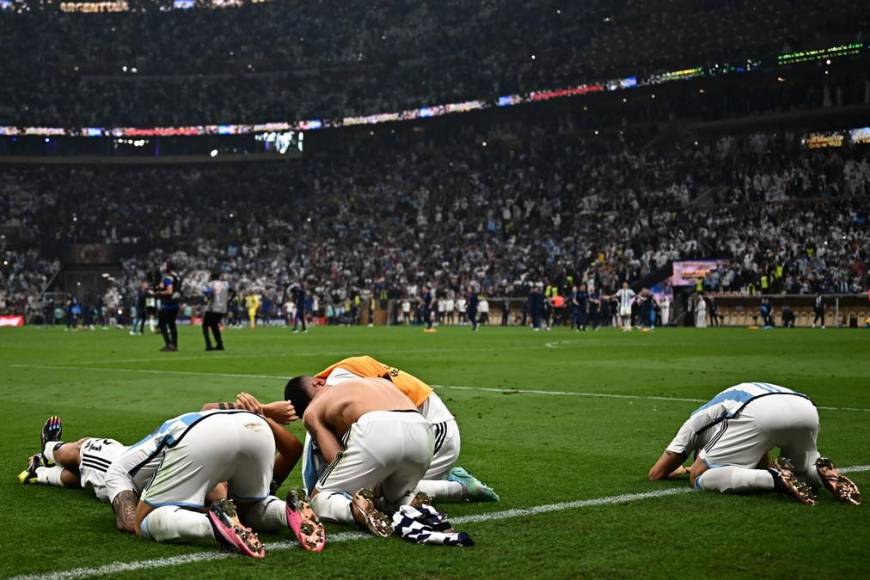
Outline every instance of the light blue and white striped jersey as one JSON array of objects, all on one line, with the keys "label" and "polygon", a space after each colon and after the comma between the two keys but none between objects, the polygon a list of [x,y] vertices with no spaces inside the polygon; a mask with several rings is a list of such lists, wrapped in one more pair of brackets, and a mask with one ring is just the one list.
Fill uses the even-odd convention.
[{"label": "light blue and white striped jersey", "polygon": [[695,410],[681,428],[667,449],[674,453],[690,453],[706,445],[714,430],[708,428],[726,419],[734,418],[751,401],[760,397],[775,395],[789,395],[810,398],[803,394],[775,384],[760,382],[748,382],[733,386],[720,392],[709,401]]},{"label": "light blue and white striped jersey", "polygon": [[733,416],[750,401],[760,396],[775,394],[785,394],[806,397],[806,395],[775,384],[759,382],[750,382],[736,385],[724,390],[693,412],[692,415],[699,413],[712,408],[723,411],[728,415]]},{"label": "light blue and white striped jersey", "polygon": [[126,490],[133,490],[139,495],[153,477],[161,463],[166,450],[177,445],[191,428],[201,421],[215,415],[248,412],[239,410],[211,410],[186,413],[165,421],[155,430],[135,444],[129,447],[126,452],[114,461],[106,475],[106,484],[109,502],[113,501],[117,494]]}]

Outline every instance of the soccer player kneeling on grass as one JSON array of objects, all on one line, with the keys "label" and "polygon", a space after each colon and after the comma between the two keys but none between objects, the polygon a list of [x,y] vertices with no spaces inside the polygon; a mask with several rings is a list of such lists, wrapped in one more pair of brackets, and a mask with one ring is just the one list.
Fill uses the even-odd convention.
[{"label": "soccer player kneeling on grass", "polygon": [[[461,438],[457,421],[441,399],[430,386],[412,374],[386,364],[368,356],[344,358],[312,377],[303,376],[291,378],[286,389],[293,389],[295,384],[301,382],[332,386],[361,378],[386,378],[414,404],[433,429],[435,436],[435,446],[433,458],[429,468],[417,486],[417,491],[424,493],[433,500],[455,500],[497,502],[499,498],[495,491],[463,468],[456,465],[460,454]],[[303,482],[306,490],[311,493],[326,465],[309,433],[306,437],[303,459]]]},{"label": "soccer player kneeling on grass", "polygon": [[[815,505],[816,497],[812,487],[824,486],[838,501],[858,506],[862,500],[857,486],[840,472],[829,459],[821,457],[816,444],[820,424],[816,407],[807,396],[787,388],[767,383],[740,383],[723,391],[693,413],[649,472],[649,479],[655,480],[689,474],[691,483],[696,489],[735,493],[769,490],[788,495],[806,505]],[[779,447],[782,455],[769,465],[768,454],[774,447]],[[697,455],[690,469],[681,465],[693,451]]]},{"label": "soccer player kneeling on grass", "polygon": [[[113,462],[106,476],[109,497],[115,510],[119,528],[133,531],[139,536],[160,542],[205,540],[216,541],[224,549],[257,558],[265,557],[263,545],[252,528],[272,532],[288,526],[307,550],[320,551],[325,543],[325,532],[305,499],[291,492],[286,503],[269,494],[277,437],[286,431],[274,421],[251,412],[239,410],[213,410],[183,414],[167,421]],[[214,501],[206,513],[202,511],[209,495],[222,482],[226,482],[228,497]],[[142,490],[138,500],[137,490]]]},{"label": "soccer player kneeling on grass", "polygon": [[345,382],[332,387],[307,381],[291,384],[287,394],[298,414],[302,413],[305,426],[320,448],[324,458],[329,464],[320,476],[312,497],[312,506],[321,518],[344,523],[356,523],[376,536],[387,537],[393,534],[391,521],[382,511],[394,511],[403,505],[410,504],[415,497],[414,490],[432,462],[435,439],[432,429],[411,401],[390,382],[380,378],[365,378]]}]

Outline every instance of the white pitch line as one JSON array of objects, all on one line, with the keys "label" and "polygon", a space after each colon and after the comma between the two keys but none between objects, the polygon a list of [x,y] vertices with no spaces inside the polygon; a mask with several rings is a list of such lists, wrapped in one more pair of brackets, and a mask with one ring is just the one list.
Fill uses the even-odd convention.
[{"label": "white pitch line", "polygon": [[[707,399],[645,395],[632,395],[622,394],[525,389],[447,385],[430,385],[437,389],[448,389],[486,392],[502,394],[520,394],[571,397],[602,398],[634,400],[642,400],[674,402],[706,403]],[[218,377],[240,379],[250,378],[265,379],[288,379],[287,375],[244,374],[148,369],[133,369],[125,368],[43,365],[16,364],[8,367],[13,368],[27,368],[67,370],[87,370],[107,372],[142,373],[146,374]],[[857,412],[870,412],[870,408],[817,406],[817,409],[823,410]]]},{"label": "white pitch line", "polygon": [[27,368],[68,370],[91,371],[135,373],[165,375],[169,374],[178,375],[241,378],[257,378],[280,379],[288,379],[287,375],[238,374],[230,373],[221,373],[148,369],[136,369],[104,367],[65,366],[43,365],[28,365],[21,364],[17,365],[8,365],[12,368]]},{"label": "white pitch line", "polygon": [[559,391],[527,389],[481,387],[462,386],[450,385],[431,385],[435,388],[440,389],[446,389],[467,390],[489,392],[504,394],[525,394],[559,396],[589,397],[602,398],[629,399],[656,400],[701,403],[707,402],[705,399],[638,395],[633,395],[601,393]]},{"label": "white pitch line", "polygon": [[[436,388],[441,389],[469,390],[507,394],[524,394],[577,397],[609,398],[618,399],[638,399],[643,400],[706,403],[706,399],[694,398],[671,397],[647,395],[632,395],[605,393],[599,393],[522,389],[460,386],[448,385],[431,385]],[[870,412],[870,408],[820,406],[816,405],[816,409],[837,411]]]},{"label": "white pitch line", "polygon": [[[673,487],[646,492],[619,495],[541,505],[528,508],[520,508],[451,518],[453,525],[461,525],[497,521],[581,508],[620,504],[694,492],[691,487]],[[102,566],[78,568],[62,571],[15,576],[10,580],[68,580],[151,569],[170,567],[235,557],[229,554],[217,552],[200,552],[178,556],[130,562],[116,562]],[[373,540],[373,536],[359,532],[344,532],[329,536],[329,544],[360,540]],[[286,542],[266,543],[266,550],[271,552],[296,549],[298,544]],[[844,473],[870,472],[870,465],[856,465],[839,469]]]},{"label": "white pitch line", "polygon": [[[301,352],[295,351],[280,353],[246,354],[228,354],[224,353],[215,355],[187,356],[178,356],[170,355],[154,358],[120,359],[112,359],[112,363],[143,362],[208,361],[228,359],[242,359],[246,358],[257,359],[289,358],[291,357],[354,356],[361,353],[345,350],[338,351],[319,351]],[[511,347],[463,348],[423,349],[390,350],[390,355],[419,354],[433,354],[463,352],[481,352],[526,351],[541,347],[541,345],[529,345],[521,347]],[[103,360],[80,361],[79,365],[99,364],[107,361]]]},{"label": "white pitch line", "polygon": [[870,465],[858,465],[854,466],[848,466],[839,469],[843,473],[857,473],[870,471]]},{"label": "white pitch line", "polygon": [[[176,566],[228,558],[234,555],[217,552],[200,552],[164,558],[129,562],[116,562],[101,566],[78,568],[62,571],[16,576],[10,580],[68,580]],[[450,520],[454,525],[487,522],[541,514],[572,509],[618,504],[686,493],[690,493],[692,489],[688,487],[663,489],[647,492],[564,502],[510,510],[458,517]],[[358,540],[374,539],[371,535],[360,532],[342,532],[328,537],[329,544]],[[298,548],[298,544],[285,542],[266,543],[267,552],[274,552]]]}]

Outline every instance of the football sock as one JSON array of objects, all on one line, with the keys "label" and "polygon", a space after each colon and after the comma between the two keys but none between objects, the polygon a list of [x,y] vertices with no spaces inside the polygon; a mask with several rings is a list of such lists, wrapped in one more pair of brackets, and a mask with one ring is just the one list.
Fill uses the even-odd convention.
[{"label": "football sock", "polygon": [[425,493],[433,500],[460,500],[465,499],[468,494],[465,486],[458,482],[446,480],[421,480],[417,486],[417,491]]},{"label": "football sock", "polygon": [[272,532],[280,530],[287,527],[286,503],[274,496],[269,496],[250,507],[245,515],[245,523],[256,531],[268,531]]},{"label": "football sock", "polygon": [[795,473],[803,478],[813,487],[818,488],[823,485],[815,465],[816,461],[821,455],[817,450],[805,453],[793,453],[796,457],[792,459],[795,469]]},{"label": "football sock", "polygon": [[356,524],[351,512],[351,499],[347,494],[340,492],[331,492],[327,491],[318,493],[311,501],[311,505],[316,514],[322,519],[341,523]]},{"label": "football sock", "polygon": [[61,477],[64,468],[59,466],[52,467],[36,467],[37,480],[39,483],[57,486],[64,487]]},{"label": "football sock", "polygon": [[48,441],[45,445],[43,451],[43,457],[50,463],[57,463],[54,456],[54,451],[60,448],[63,444],[63,442],[57,441]]},{"label": "football sock", "polygon": [[140,524],[141,537],[159,542],[165,542],[179,540],[214,539],[213,529],[206,514],[195,512],[174,506],[162,506],[149,513]]},{"label": "football sock", "polygon": [[760,469],[753,469],[730,466],[709,469],[696,479],[696,488],[717,491],[724,493],[737,493],[760,490],[774,490],[774,477],[768,470]]}]

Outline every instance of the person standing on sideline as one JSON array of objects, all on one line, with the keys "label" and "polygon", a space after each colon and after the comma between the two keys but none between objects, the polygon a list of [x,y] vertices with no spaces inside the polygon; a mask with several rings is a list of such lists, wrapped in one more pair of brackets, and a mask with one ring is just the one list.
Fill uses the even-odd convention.
[{"label": "person standing on sideline", "polygon": [[696,328],[707,328],[707,306],[706,301],[703,295],[699,294],[697,297],[696,316]]},{"label": "person standing on sideline", "polygon": [[773,311],[772,306],[767,298],[762,298],[762,302],[760,308],[760,313],[762,320],[764,329],[769,329],[773,328],[774,324],[773,320]]},{"label": "person standing on sideline", "polygon": [[293,333],[299,333],[298,325],[301,321],[301,328],[302,332],[307,333],[306,313],[306,294],[303,283],[300,283],[297,288],[295,288],[293,297],[296,306],[293,327]]},{"label": "person standing on sideline", "polygon": [[668,326],[670,317],[670,297],[666,294],[664,294],[659,302],[660,310],[660,326]]},{"label": "person standing on sideline", "polygon": [[814,320],[812,326],[814,329],[820,322],[820,327],[824,329],[825,327],[825,307],[824,298],[822,294],[818,294],[815,299],[813,310],[814,310]]},{"label": "person standing on sideline", "polygon": [[[212,272],[209,283],[203,291],[207,299],[207,304],[202,326],[202,330],[207,351],[217,350],[221,351],[225,350],[223,345],[220,327],[223,317],[227,314],[229,302],[233,299],[234,293],[228,282],[221,280],[219,272]],[[210,340],[209,329],[214,336],[216,346],[213,348]]]},{"label": "person standing on sideline", "polygon": [[140,286],[136,293],[135,302],[135,315],[130,331],[130,335],[143,334],[146,317],[146,304],[148,289],[148,283],[143,280],[140,284]]},{"label": "person standing on sideline", "polygon": [[510,317],[510,298],[505,297],[502,302],[502,311],[501,326],[508,326]]},{"label": "person standing on sideline", "polygon": [[174,263],[166,261],[163,268],[164,272],[161,282],[151,294],[160,299],[160,308],[158,316],[158,325],[165,344],[161,352],[174,352],[178,350],[178,336],[176,322],[179,310],[179,302],[181,295],[181,280],[175,271]]},{"label": "person standing on sideline", "polygon": [[411,305],[409,300],[407,296],[403,300],[401,305],[402,315],[402,323],[405,325],[410,325],[411,319],[410,312],[411,314]]},{"label": "person standing on sideline", "polygon": [[489,303],[485,295],[479,297],[479,303],[478,307],[479,317],[479,324],[485,325],[489,325]]},{"label": "person standing on sideline", "polygon": [[424,287],[420,297],[421,317],[422,323],[426,325],[423,332],[435,332],[432,326],[433,323],[432,318],[432,310],[433,294],[428,287]]},{"label": "person standing on sideline", "polygon": [[473,286],[469,286],[468,289],[466,304],[466,316],[472,327],[473,332],[478,330],[478,315],[479,297]]},{"label": "person standing on sideline", "polygon": [[592,326],[593,330],[596,331],[600,328],[600,314],[602,302],[601,296],[598,290],[593,287],[590,287],[588,298],[589,305],[588,310],[588,324]]},{"label": "person standing on sideline", "polygon": [[589,306],[589,293],[586,284],[581,284],[579,288],[572,293],[572,298],[573,314],[572,327],[579,331],[586,331],[587,323],[587,313]]},{"label": "person standing on sideline", "polygon": [[627,281],[623,281],[621,289],[617,291],[614,295],[619,304],[618,309],[619,318],[624,332],[630,332],[632,329],[631,315],[632,317],[632,306],[635,300],[636,293],[630,288]]},{"label": "person standing on sideline", "polygon": [[542,322],[545,312],[545,299],[540,286],[537,284],[531,288],[528,298],[528,307],[532,320],[533,331],[540,331]]},{"label": "person standing on sideline", "polygon": [[718,305],[715,296],[712,296],[709,300],[710,319],[713,327],[718,327],[720,324],[718,312]]},{"label": "person standing on sideline", "polygon": [[249,328],[255,329],[256,327],[257,314],[261,303],[259,294],[255,291],[251,291],[245,298],[245,306],[247,311]]}]

